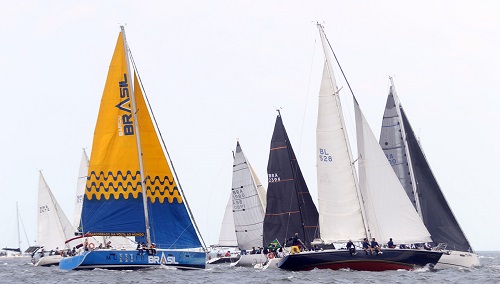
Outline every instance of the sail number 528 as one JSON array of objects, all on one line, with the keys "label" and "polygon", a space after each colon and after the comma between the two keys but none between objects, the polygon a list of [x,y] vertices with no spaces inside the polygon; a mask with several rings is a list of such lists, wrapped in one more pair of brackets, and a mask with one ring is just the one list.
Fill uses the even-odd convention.
[{"label": "sail number 528", "polygon": [[326,149],[320,148],[319,151],[319,160],[322,162],[332,162],[333,160],[332,156],[328,153],[327,153]]}]

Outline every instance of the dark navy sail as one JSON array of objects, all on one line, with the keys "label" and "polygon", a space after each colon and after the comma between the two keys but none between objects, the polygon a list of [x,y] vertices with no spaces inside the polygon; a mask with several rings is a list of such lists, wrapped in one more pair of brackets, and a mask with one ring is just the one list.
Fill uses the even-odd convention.
[{"label": "dark navy sail", "polygon": [[380,144],[386,155],[393,169],[400,180],[409,198],[412,202],[419,213],[430,234],[433,241],[437,243],[446,243],[448,249],[463,251],[472,251],[471,247],[452,212],[434,176],[401,104],[399,102],[393,86],[391,86],[390,92],[388,97],[384,114],[380,139]]},{"label": "dark navy sail", "polygon": [[271,143],[268,165],[268,180],[267,203],[266,214],[264,220],[264,247],[277,238],[278,242],[283,242],[298,233],[301,240],[308,246],[313,239],[319,236],[318,219],[318,212],[309,192],[285,129],[280,115],[278,115],[276,121]]},{"label": "dark navy sail", "polygon": [[403,124],[405,129],[408,148],[412,163],[413,170],[421,213],[424,223],[429,231],[434,242],[441,243],[446,243],[448,249],[463,251],[472,251],[470,244],[460,227],[445,198],[431,170],[431,169],[402,107],[400,107]]}]

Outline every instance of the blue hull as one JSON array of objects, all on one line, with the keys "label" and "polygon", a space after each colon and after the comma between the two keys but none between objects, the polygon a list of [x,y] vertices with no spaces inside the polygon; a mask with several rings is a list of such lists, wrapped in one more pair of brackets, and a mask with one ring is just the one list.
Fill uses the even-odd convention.
[{"label": "blue hull", "polygon": [[311,270],[315,268],[322,269],[347,269],[367,271],[379,271],[405,269],[408,270],[418,267],[422,267],[428,265],[434,266],[440,259],[442,252],[434,251],[406,249],[382,249],[383,254],[368,254],[367,256],[363,250],[358,250],[356,255],[350,255],[349,251],[345,250],[330,250],[311,252],[304,252],[296,254],[290,254],[285,257],[279,262],[278,267],[282,269],[296,271]]},{"label": "blue hull", "polygon": [[205,269],[206,263],[206,252],[185,251],[158,249],[156,254],[139,254],[137,250],[115,250],[99,249],[101,250],[88,251],[76,256],[63,258],[59,263],[59,267],[64,270],[101,268],[108,269],[136,269],[163,266],[175,267],[181,269]]}]

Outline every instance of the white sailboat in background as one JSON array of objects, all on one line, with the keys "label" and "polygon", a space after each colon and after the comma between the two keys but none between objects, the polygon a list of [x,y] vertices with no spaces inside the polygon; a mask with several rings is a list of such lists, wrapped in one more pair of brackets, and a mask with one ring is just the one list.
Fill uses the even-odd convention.
[{"label": "white sailboat in background", "polygon": [[480,266],[479,257],[473,250],[447,202],[425,156],[396,93],[393,78],[390,78],[391,85],[384,113],[379,143],[408,196],[430,233],[432,239],[444,253],[435,268],[466,267]]},{"label": "white sailboat in background", "polygon": [[74,229],[55,198],[45,180],[41,171],[40,170],[39,177],[38,200],[38,245],[41,247],[33,253],[32,263],[36,266],[48,266],[58,264],[62,258],[61,251],[65,250],[65,241],[70,238],[74,237]]},{"label": "white sailboat in background", "polygon": [[[339,243],[344,244],[349,240],[360,242],[365,238],[386,242],[392,237],[396,242],[406,244],[423,243],[431,240],[429,233],[404,192],[398,178],[394,173],[367,122],[353,94],[356,122],[356,135],[358,154],[357,159],[353,158],[343,115],[339,91],[333,74],[332,63],[329,55],[331,48],[322,26],[318,24],[325,57],[325,61],[319,97],[317,132],[317,163],[320,235],[324,243]],[[412,249],[382,249],[382,254],[370,255],[362,251],[351,255],[348,250],[333,250],[303,252],[286,256],[279,264],[279,268],[290,270],[310,270],[315,268],[348,269],[374,271],[408,269],[436,264],[442,254],[441,252]],[[356,174],[355,162],[358,163],[359,175]]]},{"label": "white sailboat in background", "polygon": [[30,253],[35,250],[36,250],[37,247],[31,247],[21,217],[19,213],[18,203],[16,201],[16,218],[17,240],[18,246],[17,248],[5,247],[1,249],[0,250],[0,256],[6,257],[15,256],[23,256],[22,248],[21,243],[22,243],[20,235],[20,223],[23,227],[23,230],[27,241],[28,247],[28,248],[25,253]]},{"label": "white sailboat in background", "polygon": [[[210,246],[211,251],[215,253],[215,258],[209,253],[207,264],[217,264],[237,261],[239,259],[239,255],[232,253],[238,246],[235,229],[233,214],[232,195],[230,195],[227,203],[219,235],[218,243]],[[229,252],[229,256],[226,256],[226,252]]]},{"label": "white sailboat in background", "polygon": [[245,155],[238,140],[234,155],[231,196],[230,199],[232,202],[232,213],[236,235],[237,245],[242,252],[240,259],[236,262],[235,266],[247,266],[252,267],[258,264],[264,264],[267,260],[267,256],[260,254],[252,254],[246,253],[263,245],[263,225],[266,207],[266,191]]}]

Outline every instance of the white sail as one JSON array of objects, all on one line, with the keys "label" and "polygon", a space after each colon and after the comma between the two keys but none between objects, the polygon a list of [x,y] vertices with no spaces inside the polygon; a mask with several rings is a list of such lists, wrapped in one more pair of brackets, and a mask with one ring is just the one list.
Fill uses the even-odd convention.
[{"label": "white sail", "polygon": [[262,200],[265,199],[266,194],[265,190],[255,174],[244,154],[238,141],[234,156],[232,186],[232,208],[238,247],[243,250],[249,250],[253,247],[260,247],[263,243],[263,224],[265,213],[265,207],[263,207]]},{"label": "white sail", "polygon": [[221,228],[219,236],[218,246],[227,247],[236,247],[237,244],[234,221],[232,209],[233,208],[232,201],[232,195],[230,195],[228,201],[223,219]]},{"label": "white sail", "polygon": [[327,242],[346,241],[350,239],[361,240],[366,236],[366,230],[363,220],[363,215],[357,185],[356,175],[350,147],[342,114],[342,110],[338,91],[327,50],[327,44],[324,34],[320,31],[325,57],[325,61],[320,91],[316,137],[317,149],[316,148],[319,219],[321,238]]},{"label": "white sail", "polygon": [[45,250],[55,250],[56,248],[63,249],[65,245],[66,240],[74,237],[74,229],[70,222],[57,202],[45,180],[42,173],[40,171],[38,194],[38,244],[44,247]]},{"label": "white sail", "polygon": [[84,194],[87,180],[89,161],[86,151],[83,149],[80,165],[78,177],[76,194],[75,201],[74,219],[73,224],[74,228],[78,230],[80,225],[83,199]]},{"label": "white sail", "polygon": [[392,238],[397,243],[419,243],[431,241],[430,235],[415,209],[408,198],[399,180],[393,170],[373,133],[370,128],[355,99],[354,104],[356,119],[356,126],[358,153],[359,184],[363,198],[371,237],[375,237],[379,241],[385,242]]}]

